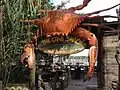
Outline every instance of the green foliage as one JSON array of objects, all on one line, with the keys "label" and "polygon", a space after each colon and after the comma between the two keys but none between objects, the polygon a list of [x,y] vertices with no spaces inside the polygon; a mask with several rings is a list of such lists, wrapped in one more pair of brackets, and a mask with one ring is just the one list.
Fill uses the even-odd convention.
[{"label": "green foliage", "polygon": [[[0,60],[2,67],[1,67],[3,71],[2,72],[2,78],[4,85],[9,81],[11,77],[10,78],[11,73],[11,71],[13,75],[16,74],[16,71],[21,72],[17,70],[14,72],[13,71],[15,69],[21,68],[20,59],[20,55],[24,45],[29,39],[30,41],[31,33],[31,28],[25,28],[26,24],[22,22],[20,22],[20,20],[29,19],[34,19],[38,17],[38,10],[41,9],[53,9],[52,4],[48,3],[49,2],[44,2],[44,0],[1,0],[0,3],[0,4],[3,8],[3,17],[2,27],[3,27],[1,31],[2,31],[1,34],[2,35],[0,43],[1,43],[0,46],[2,51]],[[16,67],[12,68],[13,64],[17,66],[17,68]],[[32,25],[27,23],[27,26],[29,27]]]}]

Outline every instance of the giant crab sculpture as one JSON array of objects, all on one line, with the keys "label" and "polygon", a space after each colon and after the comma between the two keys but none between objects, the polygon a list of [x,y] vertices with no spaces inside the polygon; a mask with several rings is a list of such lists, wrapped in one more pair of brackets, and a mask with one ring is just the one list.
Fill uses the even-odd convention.
[{"label": "giant crab sculpture", "polygon": [[[38,19],[30,20],[24,20],[24,22],[31,22],[38,26],[39,30],[39,33],[37,33],[33,36],[31,41],[26,44],[25,45],[23,51],[21,55],[21,61],[24,65],[24,61],[27,57],[27,64],[28,68],[32,69],[33,67],[33,52],[36,40],[39,42],[39,49],[44,52],[46,53],[62,55],[68,55],[79,52],[85,48],[80,49],[79,44],[83,43],[87,43],[87,48],[89,45],[89,68],[87,74],[85,78],[85,81],[90,79],[91,78],[94,71],[94,67],[97,59],[98,49],[98,41],[95,35],[91,32],[85,29],[84,26],[100,26],[96,24],[84,23],[84,21],[90,20],[96,18],[102,18],[102,16],[98,16],[90,17],[91,15],[100,13],[100,12],[108,10],[113,8],[119,5],[119,4],[107,9],[102,10],[93,12],[91,13],[80,15],[75,13],[76,10],[80,10],[87,6],[87,4],[92,0],[84,0],[82,5],[76,6],[77,7],[72,7],[68,9],[52,10],[40,10],[40,12],[48,12],[48,15]],[[69,45],[73,45],[72,48],[75,45],[78,45],[78,47],[73,49],[69,49],[69,50],[61,48],[63,46],[68,44]],[[59,49],[55,47],[55,44],[58,44]],[[52,45],[51,47],[47,47],[50,45]],[[107,27],[103,26],[101,26],[105,28]]]}]

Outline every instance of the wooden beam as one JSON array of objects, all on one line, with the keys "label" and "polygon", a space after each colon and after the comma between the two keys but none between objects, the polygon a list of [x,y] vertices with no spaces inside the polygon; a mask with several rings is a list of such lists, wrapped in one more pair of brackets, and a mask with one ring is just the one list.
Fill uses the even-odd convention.
[{"label": "wooden beam", "polygon": [[[2,16],[3,18],[3,12],[2,14],[3,9],[1,5],[0,8],[0,74],[2,71],[2,56],[3,58],[2,51],[2,41],[3,37],[2,39],[3,33],[3,27],[2,23],[3,21]],[[2,78],[2,74],[0,77],[1,78]]]}]

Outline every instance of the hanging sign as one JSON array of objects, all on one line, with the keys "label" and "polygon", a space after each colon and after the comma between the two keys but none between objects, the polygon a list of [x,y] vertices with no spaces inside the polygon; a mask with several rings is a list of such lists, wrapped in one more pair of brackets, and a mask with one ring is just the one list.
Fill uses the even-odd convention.
[{"label": "hanging sign", "polygon": [[38,47],[39,49],[46,53],[53,54],[58,54],[60,55],[65,54],[63,55],[67,54],[70,54],[77,53],[84,49],[85,49],[85,44],[87,43],[84,43],[84,42],[73,37],[69,37],[59,36],[60,37],[56,36],[52,36],[54,37],[50,37],[46,38],[39,42]]}]

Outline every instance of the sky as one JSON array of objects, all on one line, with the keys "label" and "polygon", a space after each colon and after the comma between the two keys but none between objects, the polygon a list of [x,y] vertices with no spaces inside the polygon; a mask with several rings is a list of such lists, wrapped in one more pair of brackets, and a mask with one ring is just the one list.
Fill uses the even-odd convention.
[{"label": "sky", "polygon": [[[83,9],[79,11],[76,12],[81,13],[88,13],[99,10],[108,8],[113,6],[119,3],[120,3],[120,0],[91,0],[88,5],[88,6]],[[69,0],[71,1],[67,4],[66,5],[65,7],[67,8],[76,6],[82,4],[83,0]],[[117,16],[116,11],[116,9],[120,8],[119,7],[115,7],[117,8],[112,9],[111,10],[99,13],[99,15],[103,16],[104,15],[108,15]],[[52,0],[54,4],[54,5],[58,5],[62,2],[60,1],[68,1],[66,0]],[[106,20],[110,21],[115,21],[118,19],[114,19],[109,18],[109,19]]]}]

